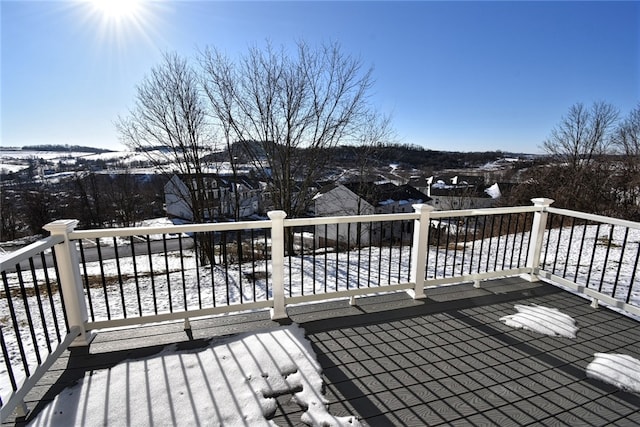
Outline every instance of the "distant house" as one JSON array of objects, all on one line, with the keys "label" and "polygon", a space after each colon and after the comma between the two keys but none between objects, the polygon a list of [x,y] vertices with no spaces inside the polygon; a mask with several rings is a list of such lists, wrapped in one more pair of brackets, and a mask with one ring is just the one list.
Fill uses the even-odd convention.
[{"label": "distant house", "polygon": [[430,203],[436,210],[453,210],[487,208],[493,206],[495,202],[501,195],[501,190],[497,183],[487,187],[482,177],[472,176],[433,176],[428,178],[420,177],[412,177],[408,183],[416,186],[432,199]]},{"label": "distant house", "polygon": [[[346,216],[413,212],[412,204],[426,203],[430,201],[429,197],[409,185],[398,186],[391,183],[378,184],[372,183],[349,183],[347,184],[330,184],[320,189],[313,199],[313,207],[315,216]],[[348,224],[338,224],[326,226],[319,226],[315,228],[316,244],[320,247],[337,245],[360,246],[374,244],[378,242],[392,242],[408,241],[412,235],[412,223],[390,222],[372,225],[368,223]]]},{"label": "distant house", "polygon": [[[203,217],[208,221],[235,219],[236,207],[240,218],[246,218],[261,212],[260,205],[260,183],[245,176],[230,176],[214,174],[203,174],[202,179],[202,185],[204,186]],[[168,217],[181,219],[187,221],[193,221],[194,217],[192,209],[193,204],[188,187],[183,180],[188,179],[183,175],[174,175],[164,186],[165,200],[165,208]],[[197,188],[195,180],[191,188]]]}]

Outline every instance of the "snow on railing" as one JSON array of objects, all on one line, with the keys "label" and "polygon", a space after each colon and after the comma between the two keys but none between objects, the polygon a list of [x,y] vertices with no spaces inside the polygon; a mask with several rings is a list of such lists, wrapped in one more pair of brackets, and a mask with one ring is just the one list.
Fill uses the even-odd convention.
[{"label": "snow on railing", "polygon": [[[187,328],[189,318],[246,310],[271,308],[273,320],[287,317],[286,305],[304,302],[348,297],[402,290],[417,299],[426,297],[431,287],[470,281],[479,287],[482,280],[518,274],[531,280],[548,279],[602,302],[638,314],[640,299],[638,264],[640,255],[640,224],[551,208],[552,199],[533,199],[534,206],[436,212],[428,205],[415,205],[414,213],[287,219],[284,211],[269,212],[269,220],[258,221],[88,230],[75,230],[77,220],[58,220],[45,227],[53,236],[2,258],[1,267],[5,293],[0,294],[0,312],[11,314],[0,318],[2,361],[0,368],[0,392],[3,421],[15,407],[22,408],[22,399],[38,378],[34,373],[46,371],[48,358],[55,357],[69,345],[89,345],[92,329],[183,319]],[[27,377],[21,386],[18,376]]]}]

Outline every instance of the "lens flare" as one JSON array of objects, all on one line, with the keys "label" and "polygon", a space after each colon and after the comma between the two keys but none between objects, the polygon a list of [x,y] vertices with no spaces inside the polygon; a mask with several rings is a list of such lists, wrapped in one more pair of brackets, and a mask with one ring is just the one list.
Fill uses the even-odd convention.
[{"label": "lens flare", "polygon": [[119,20],[126,19],[135,20],[142,11],[142,6],[141,1],[129,0],[91,0],[90,2],[95,11],[102,15],[105,19],[112,20]]}]

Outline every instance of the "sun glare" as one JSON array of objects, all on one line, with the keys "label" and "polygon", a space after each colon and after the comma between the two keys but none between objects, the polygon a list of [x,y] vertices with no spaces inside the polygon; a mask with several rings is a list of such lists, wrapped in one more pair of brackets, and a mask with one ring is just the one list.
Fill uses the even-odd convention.
[{"label": "sun glare", "polygon": [[162,1],[136,0],[77,0],[73,2],[78,6],[79,25],[92,35],[97,48],[96,53],[107,52],[122,54],[140,43],[146,43],[155,48],[158,40],[161,40],[162,36],[158,31],[159,25],[158,18],[164,11],[166,2]]},{"label": "sun glare", "polygon": [[128,19],[134,19],[141,12],[141,2],[133,0],[91,0],[90,2],[93,6],[96,12],[100,13],[105,19],[113,20]]}]

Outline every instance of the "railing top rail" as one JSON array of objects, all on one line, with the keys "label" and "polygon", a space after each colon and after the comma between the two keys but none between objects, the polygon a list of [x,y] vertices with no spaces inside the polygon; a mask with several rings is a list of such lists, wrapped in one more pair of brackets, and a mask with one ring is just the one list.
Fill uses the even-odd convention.
[{"label": "railing top rail", "polygon": [[542,211],[542,207],[530,206],[518,206],[514,207],[485,208],[479,209],[456,210],[440,211],[434,211],[429,215],[433,218],[442,218],[461,217],[472,216],[495,215],[515,213],[520,213],[537,212]]},{"label": "railing top rail", "polygon": [[365,215],[340,216],[324,217],[300,218],[285,219],[284,223],[285,227],[290,227],[308,225],[336,224],[343,223],[379,222],[391,221],[414,220],[419,218],[419,214],[414,212],[410,213],[381,214]]},{"label": "railing top rail", "polygon": [[49,236],[11,253],[0,257],[0,271],[4,271],[12,269],[18,264],[54,246],[55,245],[64,241],[64,236]]},{"label": "railing top rail", "polygon": [[[69,233],[69,238],[75,240],[105,237],[123,237],[139,235],[169,234],[243,230],[269,228],[273,225],[271,220],[261,220],[259,221],[249,221],[159,226],[98,229],[82,230],[75,230]],[[328,224],[398,221],[414,220],[419,218],[419,214],[415,212],[399,213],[364,215],[341,216],[285,219],[285,227]],[[528,206],[520,206],[518,207],[509,207],[440,211],[432,211],[429,215],[433,218],[441,218],[462,217],[484,215],[494,215],[514,213],[523,213],[541,211],[542,207]]]},{"label": "railing top rail", "polygon": [[259,221],[250,221],[194,224],[142,227],[114,228],[83,230],[75,230],[69,233],[69,237],[75,240],[96,238],[103,237],[121,237],[141,235],[168,234],[190,233],[220,231],[246,230],[250,229],[271,228],[271,220],[261,220]]},{"label": "railing top rail", "polygon": [[548,207],[547,206],[546,211],[550,213],[583,219],[589,221],[605,223],[636,229],[640,229],[640,222],[636,222],[620,219],[605,216],[586,213],[570,210],[558,208]]}]

